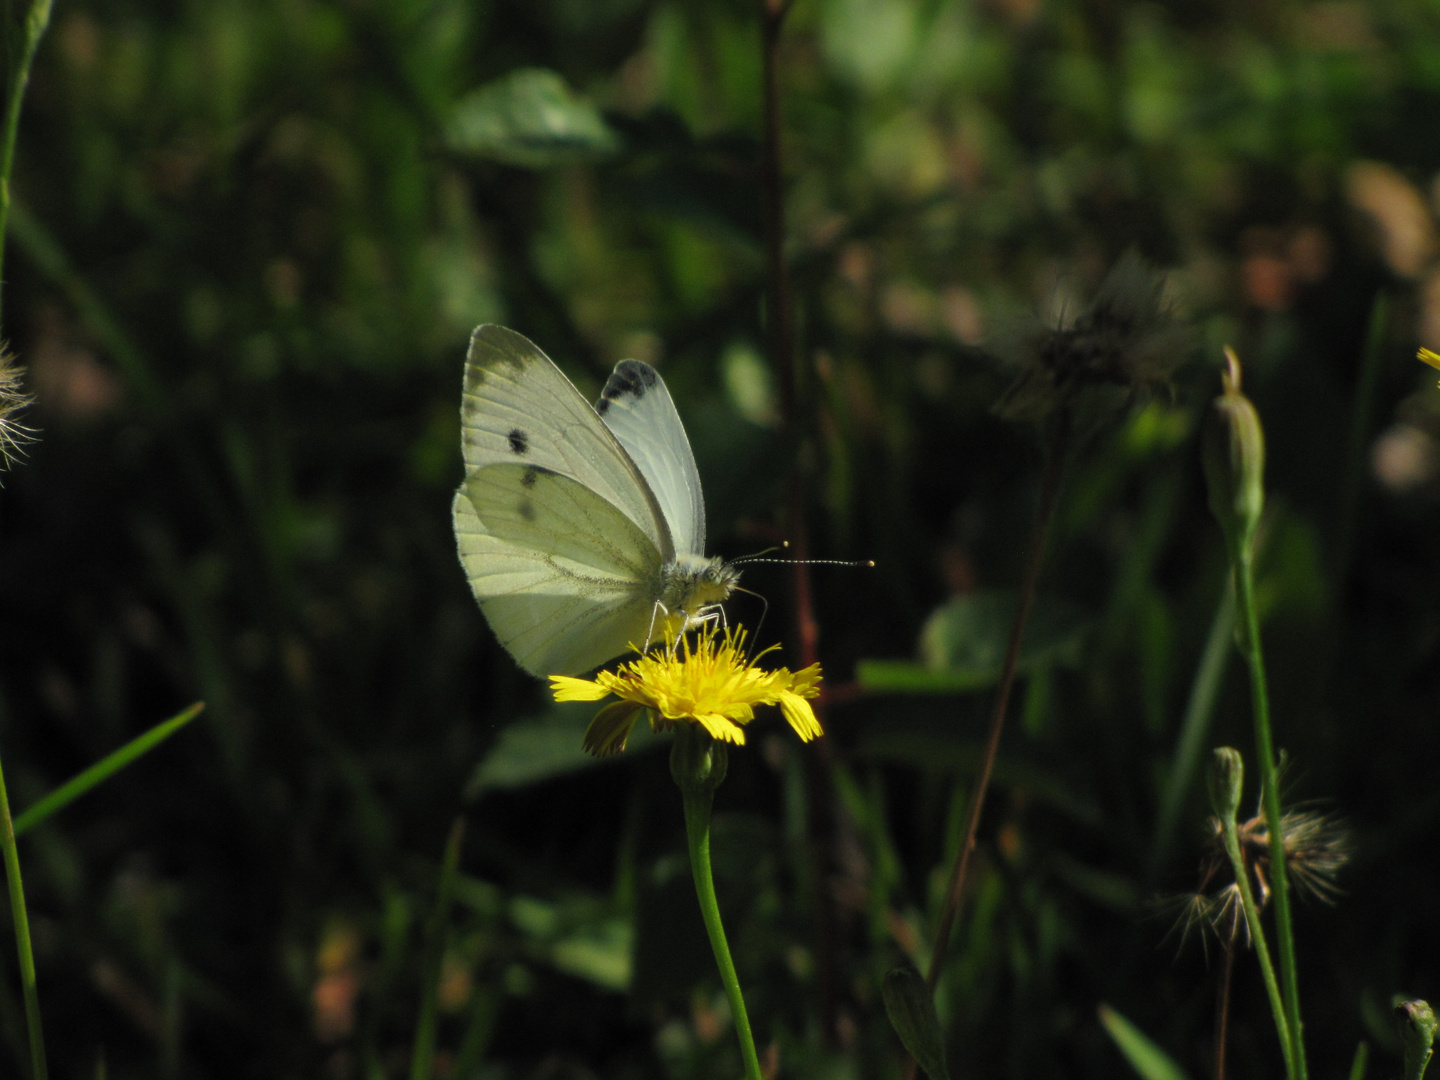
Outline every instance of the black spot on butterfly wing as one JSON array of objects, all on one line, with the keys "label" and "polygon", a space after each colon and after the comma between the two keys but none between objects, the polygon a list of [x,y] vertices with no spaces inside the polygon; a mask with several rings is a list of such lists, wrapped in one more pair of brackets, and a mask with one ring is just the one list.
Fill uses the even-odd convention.
[{"label": "black spot on butterfly wing", "polygon": [[[521,485],[527,492],[536,487],[540,474],[556,475],[554,471],[537,465],[527,466],[521,476]],[[527,494],[520,501],[517,505],[517,510],[522,519],[532,523],[536,520],[537,512],[533,502]]]},{"label": "black spot on butterfly wing", "polygon": [[618,363],[605,386],[595,407],[597,412],[603,416],[613,401],[626,396],[640,400],[660,378],[653,368],[646,364],[631,359]]},{"label": "black spot on butterfly wing", "polygon": [[507,438],[511,451],[517,455],[525,455],[529,449],[529,435],[521,429],[515,428],[508,433]]}]

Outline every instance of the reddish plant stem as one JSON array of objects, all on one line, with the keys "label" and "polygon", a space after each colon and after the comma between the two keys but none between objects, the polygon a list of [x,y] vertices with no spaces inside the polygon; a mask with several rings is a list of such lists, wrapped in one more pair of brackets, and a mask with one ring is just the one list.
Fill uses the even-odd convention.
[{"label": "reddish plant stem", "polygon": [[[765,312],[768,350],[781,389],[781,428],[797,444],[803,440],[806,425],[800,411],[803,372],[796,363],[793,301],[786,259],[778,45],[791,0],[759,0],[762,34],[763,70],[763,125],[760,182],[764,207],[764,237],[767,279]],[[813,914],[817,996],[824,1034],[832,1045],[836,1040],[838,1012],[836,958],[838,920],[830,887],[836,826],[831,758],[827,741],[819,739],[804,756],[807,796],[807,856],[813,888]],[[818,663],[818,625],[814,612],[813,591],[808,564],[809,547],[806,517],[806,478],[803,465],[796,464],[787,484],[786,531],[794,559],[792,580],[796,642],[800,667]],[[815,702],[822,727],[826,724],[823,704]]]},{"label": "reddish plant stem", "polygon": [[943,969],[952,930],[961,908],[981,812],[997,756],[1011,692],[1015,680],[1022,641],[1037,589],[1050,525],[1054,516],[1068,443],[1068,422],[1062,409],[1052,422],[1038,508],[1030,540],[1028,562],[994,703],[985,751],[969,800],[962,843],[952,870],[927,975],[927,983],[933,993]]},{"label": "reddish plant stem", "polygon": [[1214,1041],[1214,1080],[1225,1080],[1226,1070],[1226,1050],[1228,1039],[1228,1015],[1238,921],[1244,914],[1237,913],[1235,917],[1236,921],[1232,926],[1231,935],[1225,946],[1225,960],[1220,981],[1217,990],[1217,1004]]}]

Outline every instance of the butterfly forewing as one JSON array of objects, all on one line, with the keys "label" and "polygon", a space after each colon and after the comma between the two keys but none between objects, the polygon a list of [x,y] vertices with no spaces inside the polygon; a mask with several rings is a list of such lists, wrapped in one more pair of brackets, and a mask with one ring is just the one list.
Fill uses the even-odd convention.
[{"label": "butterfly forewing", "polygon": [[650,542],[664,560],[673,558],[675,547],[661,509],[645,480],[612,432],[554,363],[524,337],[500,326],[486,325],[473,332],[467,363],[462,408],[463,447],[467,473],[498,464],[530,465],[572,478],[620,511]]},{"label": "butterfly forewing", "polygon": [[460,555],[473,591],[498,638],[526,670],[538,675],[583,673],[620,653],[628,643],[643,644],[653,622],[661,559],[653,543],[621,510],[583,483],[537,466],[505,463],[473,470],[455,496],[453,514]]},{"label": "butterfly forewing", "polygon": [[700,479],[691,447],[676,409],[663,381],[651,366],[629,359],[617,365],[594,408],[638,467],[660,507],[671,534],[676,553],[703,555],[705,540],[705,510]]}]

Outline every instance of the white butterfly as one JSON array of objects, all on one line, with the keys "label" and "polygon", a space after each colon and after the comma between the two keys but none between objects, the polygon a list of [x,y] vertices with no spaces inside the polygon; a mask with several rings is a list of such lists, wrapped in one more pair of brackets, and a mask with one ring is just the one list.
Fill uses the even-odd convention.
[{"label": "white butterfly", "polygon": [[695,460],[673,402],[659,375],[649,365],[628,359],[617,365],[593,408],[553,362],[522,335],[492,324],[474,330],[466,363],[461,418],[466,475],[453,500],[453,518],[461,561],[478,602],[500,641],[524,669],[537,676],[584,673],[636,646],[676,635],[706,618],[732,592],[740,573],[717,557],[704,556],[705,507]]}]

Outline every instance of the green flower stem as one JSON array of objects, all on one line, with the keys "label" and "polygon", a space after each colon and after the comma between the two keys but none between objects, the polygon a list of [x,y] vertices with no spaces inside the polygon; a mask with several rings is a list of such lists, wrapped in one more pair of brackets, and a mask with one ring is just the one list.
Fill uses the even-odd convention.
[{"label": "green flower stem", "polygon": [[16,840],[2,769],[0,767],[0,843],[3,849],[10,905],[15,931],[30,1049],[32,1080],[45,1080],[48,1075],[36,982],[36,974]]},{"label": "green flower stem", "polygon": [[725,775],[724,746],[714,742],[694,723],[681,723],[677,728],[671,759],[672,771],[682,790],[688,846],[693,875],[702,915],[729,1003],[741,1049],[747,1080],[762,1080],[758,1056],[739,981],[724,932],[714,885],[710,853],[710,824],[714,790]]},{"label": "green flower stem", "polygon": [[1261,968],[1263,980],[1271,1003],[1272,1011],[1286,1067],[1286,1076],[1293,1080],[1297,1077],[1294,1058],[1295,1048],[1285,1005],[1260,918],[1260,909],[1255,900],[1241,850],[1234,814],[1222,818],[1224,848],[1231,864],[1235,881],[1239,890],[1246,921]]},{"label": "green flower stem", "polygon": [[[1233,545],[1232,556],[1244,630],[1242,645],[1250,670],[1256,742],[1262,788],[1262,803],[1270,844],[1270,882],[1274,905],[1276,930],[1289,1050],[1286,1056],[1291,1080],[1307,1080],[1308,1072],[1305,1057],[1299,1004],[1298,975],[1292,925],[1277,766],[1271,732],[1268,697],[1254,585],[1253,546],[1242,542]],[[1257,929],[1256,940],[1262,940],[1257,919],[1250,924]]]}]

